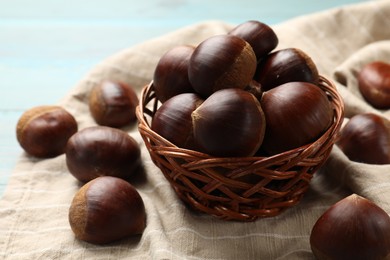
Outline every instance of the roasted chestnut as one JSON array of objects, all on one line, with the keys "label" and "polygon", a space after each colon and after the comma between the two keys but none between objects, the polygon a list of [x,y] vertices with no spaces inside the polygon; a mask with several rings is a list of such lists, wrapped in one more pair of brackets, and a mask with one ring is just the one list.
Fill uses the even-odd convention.
[{"label": "roasted chestnut", "polygon": [[77,192],[72,201],[69,211],[68,217],[71,228],[77,238],[84,241],[95,244],[107,244],[129,236],[141,234],[145,228],[146,224],[146,216],[144,204],[142,198],[136,189],[129,183],[119,178],[108,176],[101,176],[87,183]]},{"label": "roasted chestnut", "polygon": [[191,114],[203,101],[196,93],[182,93],[171,98],[161,105],[155,114],[152,121],[151,129],[169,141],[181,148],[196,149],[193,136],[193,124]]},{"label": "roasted chestnut", "polygon": [[362,95],[368,103],[369,103],[374,107],[380,109],[386,109],[390,108],[390,64],[382,61],[375,61],[370,63],[369,63],[362,68],[358,74],[358,83],[359,89]]},{"label": "roasted chestnut", "polygon": [[275,49],[278,44],[278,38],[276,34],[271,27],[261,22],[253,20],[251,20],[238,25],[232,29],[228,34],[236,36],[242,38],[250,44],[254,51],[258,60],[260,60],[270,52]]},{"label": "roasted chestnut", "polygon": [[66,146],[66,163],[70,173],[81,182],[87,182],[100,176],[113,176],[125,179],[127,180],[136,173],[141,165],[140,152],[140,148],[138,144],[130,135],[123,131],[118,129],[103,126],[87,127],[73,135],[69,140]]},{"label": "roasted chestnut", "polygon": [[308,144],[314,141],[318,138],[326,131],[333,121],[333,110],[330,102],[325,92],[317,86],[306,82],[289,82],[264,92],[260,102],[262,106],[267,124],[262,149],[271,155],[279,153]]},{"label": "roasted chestnut", "polygon": [[217,157],[242,157],[254,155],[262,143],[266,126],[265,118],[259,101],[250,93],[244,90],[236,88],[230,88],[216,91],[204,101],[192,114],[193,127],[195,142],[200,148],[204,152]]},{"label": "roasted chestnut", "polygon": [[78,126],[76,120],[70,113],[60,106],[37,106],[24,112],[17,123],[16,132],[17,139],[22,148],[29,154],[36,157],[45,158],[54,157],[64,153],[66,144],[69,138],[78,131]]},{"label": "roasted chestnut", "polygon": [[310,243],[312,251],[316,258],[320,260],[325,259],[339,260],[350,259],[368,259],[366,260],[386,259],[390,259],[390,217],[384,210],[371,201],[355,194],[353,194],[336,203],[327,210],[323,214],[317,221],[312,229],[310,237]]},{"label": "roasted chestnut", "polygon": [[92,115],[96,122],[100,125],[115,127],[122,127],[136,120],[135,109],[138,104],[138,98],[133,88],[129,85],[122,82],[116,82],[106,80],[94,87],[91,91],[89,99],[89,108]]},{"label": "roasted chestnut", "polygon": [[188,66],[190,58],[195,48],[195,47],[187,45],[181,45],[173,48],[166,52],[160,59],[155,69],[154,74],[153,83],[155,92],[157,99],[163,103],[170,98],[176,95],[183,93],[190,93],[194,91],[189,81],[188,74]]},{"label": "roasted chestnut", "polygon": [[342,129],[338,140],[336,143],[348,158],[353,161],[371,164],[390,164],[390,121],[384,117],[371,113],[365,113],[353,116],[345,125]]},{"label": "roasted chestnut", "polygon": [[258,81],[261,85],[264,92],[265,91],[288,82],[298,81],[301,82],[308,82],[317,85],[319,81],[319,74],[316,66],[312,59],[304,52],[297,48],[288,48],[286,49],[282,49],[271,53],[262,60],[259,64],[254,79]]},{"label": "roasted chestnut", "polygon": [[231,35],[218,35],[209,38],[200,43],[196,48],[191,56],[189,63],[188,72],[189,79],[192,86],[198,94],[205,98],[212,94],[212,93],[221,89],[232,88],[243,88],[247,86],[253,78],[256,68],[257,63],[255,54],[249,43],[238,37]]}]

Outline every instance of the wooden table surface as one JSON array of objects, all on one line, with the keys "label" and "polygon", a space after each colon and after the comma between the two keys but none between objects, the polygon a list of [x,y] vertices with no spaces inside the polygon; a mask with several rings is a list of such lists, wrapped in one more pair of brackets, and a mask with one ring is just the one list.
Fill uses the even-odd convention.
[{"label": "wooden table surface", "polygon": [[118,0],[67,0],[61,1],[39,0],[0,0],[0,138],[0,198],[19,156],[23,153],[16,140],[15,129],[17,121],[22,113],[33,106],[56,103],[60,99],[82,78],[84,74],[98,62],[123,49],[188,25],[206,20],[219,20],[236,24],[251,19],[259,20],[271,25],[285,21],[294,17],[344,5],[369,1],[367,0],[330,0],[324,1],[302,0],[275,0],[271,1],[259,0],[158,0],[140,1]]}]

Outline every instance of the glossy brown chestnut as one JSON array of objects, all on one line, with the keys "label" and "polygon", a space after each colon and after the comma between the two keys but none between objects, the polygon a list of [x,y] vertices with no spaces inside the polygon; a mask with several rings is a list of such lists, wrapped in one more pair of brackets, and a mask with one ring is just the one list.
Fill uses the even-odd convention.
[{"label": "glossy brown chestnut", "polygon": [[326,94],[318,86],[305,82],[289,82],[264,92],[261,101],[262,106],[267,124],[262,149],[271,155],[279,153],[308,144],[314,141],[322,135],[332,123],[333,119],[333,110]]},{"label": "glossy brown chestnut", "polygon": [[312,251],[316,258],[320,260],[325,259],[339,260],[350,259],[366,259],[368,260],[389,259],[390,255],[390,217],[385,211],[374,203],[358,195],[354,194],[339,201],[329,208],[317,221],[311,230],[310,241]]},{"label": "glossy brown chestnut", "polygon": [[292,82],[295,81],[312,83],[316,85],[319,81],[319,76],[317,68],[313,61],[306,53],[299,49],[295,48],[287,48],[271,53],[261,61],[257,68],[255,78],[262,86],[263,91],[265,91],[288,82]]},{"label": "glossy brown chestnut", "polygon": [[361,70],[358,75],[358,83],[359,89],[362,95],[373,107],[381,109],[386,109],[390,108],[390,64],[380,61],[377,61],[366,64]]},{"label": "glossy brown chestnut", "polygon": [[70,173],[81,182],[87,182],[100,176],[114,176],[128,180],[132,176],[134,175],[141,165],[140,152],[140,148],[138,144],[132,137],[122,130],[103,126],[96,126],[83,129],[72,136],[69,140],[66,147],[66,163]]},{"label": "glossy brown chestnut", "polygon": [[143,201],[137,190],[129,183],[119,178],[108,176],[105,176],[94,179],[86,184],[76,193],[71,204],[68,217],[71,228],[77,238],[84,241],[95,244],[105,244],[119,240],[129,236],[141,234],[146,226],[146,215]]},{"label": "glossy brown chestnut", "polygon": [[232,29],[228,34],[236,36],[241,38],[248,42],[252,47],[255,53],[258,60],[260,60],[270,52],[277,47],[278,43],[278,38],[276,34],[270,26],[261,22],[253,20],[251,20],[238,25]]},{"label": "glossy brown chestnut", "polygon": [[196,93],[184,93],[175,96],[166,101],[156,112],[152,120],[151,129],[172,143],[179,147],[189,149],[196,150],[193,135],[193,127],[191,113],[204,101]]},{"label": "glossy brown chestnut", "polygon": [[89,99],[89,108],[92,115],[96,122],[100,125],[115,127],[121,127],[136,121],[135,109],[138,104],[138,98],[132,87],[127,84],[121,82],[107,81],[107,80],[92,88]]},{"label": "glossy brown chestnut", "polygon": [[253,78],[256,68],[257,63],[255,54],[249,43],[238,37],[231,35],[218,35],[209,38],[202,42],[197,46],[190,59],[188,71],[189,80],[196,92],[205,98],[217,90],[229,88],[243,88],[247,86]]},{"label": "glossy brown chestnut", "polygon": [[352,117],[345,125],[342,129],[338,140],[336,143],[348,158],[353,161],[371,164],[390,164],[390,121],[382,116],[370,113],[363,114],[359,114]]},{"label": "glossy brown chestnut", "polygon": [[17,124],[16,131],[17,140],[23,149],[29,154],[36,157],[45,158],[54,157],[63,153],[64,153],[66,144],[68,140],[73,134],[77,132],[78,128],[77,122],[73,116],[63,108],[58,106],[39,106],[30,109],[23,113]]},{"label": "glossy brown chestnut", "polygon": [[235,88],[230,88],[217,91],[207,98],[192,114],[195,141],[202,151],[211,155],[219,157],[242,157],[254,155],[262,143],[266,126],[264,115],[259,101],[250,93],[244,90]]},{"label": "glossy brown chestnut", "polygon": [[194,92],[188,77],[188,67],[189,61],[191,56],[194,51],[195,47],[187,45],[182,45],[173,48],[164,54],[160,59],[155,69],[153,83],[157,99],[163,103],[170,98],[176,95],[183,93],[190,93]]}]

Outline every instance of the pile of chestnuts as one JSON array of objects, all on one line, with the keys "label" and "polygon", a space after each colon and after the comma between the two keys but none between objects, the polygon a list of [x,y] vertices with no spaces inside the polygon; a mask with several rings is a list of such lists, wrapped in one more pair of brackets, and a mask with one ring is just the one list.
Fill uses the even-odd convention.
[{"label": "pile of chestnuts", "polygon": [[256,21],[248,21],[239,25],[226,34],[213,36],[204,40],[197,46],[177,46],[166,52],[160,59],[154,71],[153,84],[156,97],[161,103],[151,122],[151,129],[178,147],[202,152],[217,157],[244,157],[260,155],[275,155],[310,143],[316,140],[329,128],[333,121],[333,110],[327,95],[319,86],[319,74],[316,66],[312,59],[300,49],[294,48],[274,50],[278,44],[278,37],[269,25]]},{"label": "pile of chestnuts", "polygon": [[133,235],[141,234],[146,226],[146,215],[143,201],[139,193],[130,182],[133,176],[139,173],[142,167],[140,146],[127,132],[117,128],[126,126],[136,121],[135,108],[138,104],[138,98],[132,87],[124,83],[106,80],[91,89],[88,101],[91,115],[99,126],[88,127],[78,131],[77,120],[65,109],[59,106],[40,106],[27,110],[18,121],[16,129],[17,139],[21,146],[29,155],[39,158],[51,158],[65,153],[66,164],[69,171],[83,185],[75,195],[71,203],[68,216],[70,225],[77,238],[95,244],[106,244]]}]

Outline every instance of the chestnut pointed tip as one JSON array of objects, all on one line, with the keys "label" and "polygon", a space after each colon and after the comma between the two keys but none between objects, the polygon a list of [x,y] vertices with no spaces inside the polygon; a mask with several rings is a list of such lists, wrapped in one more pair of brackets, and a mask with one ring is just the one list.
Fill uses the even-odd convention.
[{"label": "chestnut pointed tip", "polygon": [[363,200],[367,201],[367,199],[355,193],[354,193],[350,195],[345,198],[346,200],[350,200],[354,202],[354,203],[358,203],[359,200]]}]

